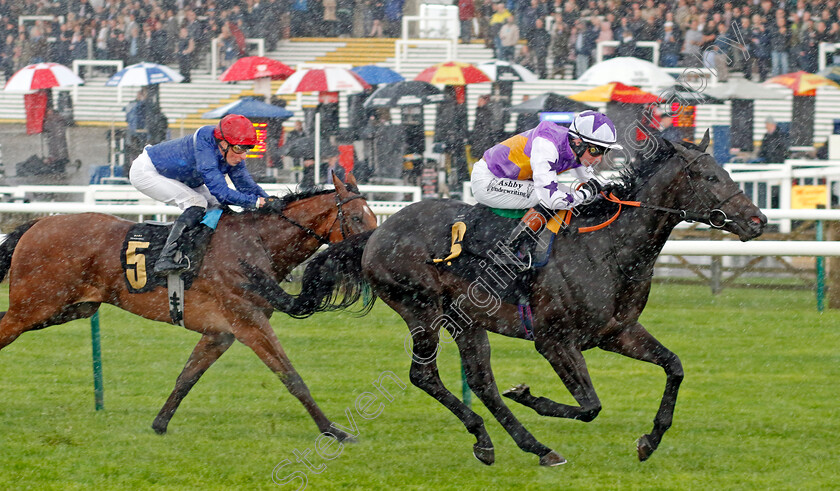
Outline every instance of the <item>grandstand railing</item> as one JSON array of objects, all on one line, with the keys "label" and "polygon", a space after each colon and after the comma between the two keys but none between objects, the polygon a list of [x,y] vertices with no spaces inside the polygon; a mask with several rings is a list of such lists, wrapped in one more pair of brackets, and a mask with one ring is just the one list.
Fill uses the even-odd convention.
[{"label": "grandstand railing", "polygon": [[[637,41],[636,44],[637,48],[647,48],[652,50],[652,59],[650,61],[657,66],[659,65],[660,51],[660,43],[657,41]],[[621,43],[618,41],[603,40],[598,42],[596,48],[596,63],[599,63],[603,61],[603,49],[605,46],[616,47]]]},{"label": "grandstand railing", "polygon": [[[215,79],[219,75],[218,71],[219,61],[219,47],[217,38],[213,38],[211,41],[210,52],[210,74]],[[256,46],[256,55],[249,49],[248,51],[249,55],[261,56],[265,56],[265,40],[262,38],[246,38],[245,40],[246,46]]]},{"label": "grandstand railing", "polygon": [[[73,73],[80,77],[80,67],[84,66],[91,67],[103,66],[108,67],[115,67],[117,71],[122,70],[124,65],[122,60],[101,60],[86,59],[82,60],[73,60],[72,67]],[[74,105],[77,103],[78,97],[78,87],[77,85],[72,88],[72,98]],[[122,86],[117,86],[117,102],[122,103]]]},{"label": "grandstand railing", "polygon": [[833,53],[840,49],[840,43],[831,43],[821,42],[818,46],[818,55],[819,71],[821,71],[829,65],[833,65],[835,63],[828,63],[827,58],[828,55]]},{"label": "grandstand railing", "polygon": [[446,51],[446,59],[440,62],[455,60],[457,57],[457,42],[449,39],[398,39],[395,43],[395,71],[400,72],[403,68],[403,61],[408,59],[408,48],[418,46],[443,46]]}]

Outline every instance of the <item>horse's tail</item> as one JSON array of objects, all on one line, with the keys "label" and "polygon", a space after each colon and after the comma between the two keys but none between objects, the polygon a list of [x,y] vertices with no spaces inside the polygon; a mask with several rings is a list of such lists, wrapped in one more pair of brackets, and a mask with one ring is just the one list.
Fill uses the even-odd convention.
[{"label": "horse's tail", "polygon": [[4,241],[0,245],[0,282],[4,279],[10,268],[13,252],[23,234],[27,232],[39,219],[34,219],[18,227],[12,232],[6,236]]},{"label": "horse's tail", "polygon": [[300,294],[296,296],[287,293],[264,273],[252,266],[242,263],[251,281],[246,287],[258,293],[272,304],[274,308],[296,318],[302,318],[310,316],[317,312],[341,310],[346,309],[361,299],[364,303],[357,314],[364,315],[371,310],[376,298],[367,282],[363,277],[361,261],[364,249],[373,231],[369,231],[348,238],[341,242],[332,245],[325,251],[311,258],[304,271]]}]

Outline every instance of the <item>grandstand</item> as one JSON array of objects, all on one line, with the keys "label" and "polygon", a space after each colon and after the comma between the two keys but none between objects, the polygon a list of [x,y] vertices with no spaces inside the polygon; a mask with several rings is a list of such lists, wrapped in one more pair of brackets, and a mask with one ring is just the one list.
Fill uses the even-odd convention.
[{"label": "grandstand", "polygon": [[[195,70],[192,75],[192,82],[187,84],[161,84],[161,107],[168,118],[172,136],[178,136],[212,121],[201,119],[202,113],[247,95],[254,95],[252,82],[224,83],[211,76],[208,70]],[[276,50],[266,54],[291,66],[329,63],[348,65],[379,64],[396,70],[395,39],[369,38],[296,38],[280,42]],[[134,98],[135,89],[130,87],[119,88],[105,87],[106,75],[94,74],[86,77],[86,84],[77,88],[73,111],[78,125],[85,126],[125,126],[124,106]],[[840,90],[832,88],[818,88],[814,137],[817,143],[824,142],[833,129],[833,121],[840,112]],[[422,69],[447,59],[444,45],[418,45],[407,48],[407,56],[399,65],[399,72],[407,79],[413,79]],[[590,87],[571,80],[546,79],[531,83],[515,83],[513,91],[513,104],[520,102],[525,95],[533,96],[549,91],[568,96]],[[779,121],[791,121],[791,96],[784,100],[755,102],[755,140],[760,140],[765,131],[763,121],[768,115]],[[22,95],[0,92],[0,123],[20,123],[25,119]],[[730,104],[698,106],[697,117],[698,127],[730,124]],[[493,52],[482,44],[458,45],[457,60],[476,64],[493,59]],[[286,96],[290,109],[296,112],[290,123],[303,117],[301,106],[314,106],[317,102],[317,94],[305,94],[300,97]],[[480,95],[490,93],[490,83],[470,85],[467,89],[469,122],[472,128],[476,101]],[[425,116],[427,134],[433,133],[436,112],[434,105],[426,107]],[[342,99],[340,107],[340,124],[347,126],[346,101]],[[394,111],[394,121],[399,123],[399,111]],[[275,91],[281,82],[272,82]],[[511,121],[507,130],[514,129]],[[653,87],[642,88],[654,91]]]}]

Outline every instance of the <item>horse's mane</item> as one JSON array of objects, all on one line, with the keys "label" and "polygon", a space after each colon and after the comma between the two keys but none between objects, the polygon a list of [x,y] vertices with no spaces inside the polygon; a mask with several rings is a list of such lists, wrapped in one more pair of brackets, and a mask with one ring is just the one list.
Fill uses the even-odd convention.
[{"label": "horse's mane", "polygon": [[276,206],[277,206],[279,210],[283,210],[287,206],[292,203],[300,200],[310,198],[316,196],[333,193],[335,191],[331,189],[325,189],[321,187],[315,187],[313,188],[309,188],[282,196]]},{"label": "horse's mane", "polygon": [[[659,169],[675,155],[676,151],[673,143],[658,136],[653,136],[655,144],[655,151],[639,152],[621,168],[618,175],[613,181],[614,185],[613,193],[622,200],[632,200],[640,192],[642,188]],[[605,200],[600,199],[580,209],[581,214],[579,218],[592,217],[601,217],[615,212],[616,205]],[[679,142],[686,147],[700,151],[699,147],[692,143]]]}]

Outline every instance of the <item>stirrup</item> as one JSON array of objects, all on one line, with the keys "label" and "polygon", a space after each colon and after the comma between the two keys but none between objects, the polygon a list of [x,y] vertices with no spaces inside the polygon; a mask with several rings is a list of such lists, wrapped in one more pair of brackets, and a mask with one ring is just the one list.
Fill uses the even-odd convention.
[{"label": "stirrup", "polygon": [[189,270],[191,266],[191,261],[187,255],[183,255],[181,261],[175,263],[174,259],[171,263],[176,265],[176,267],[165,268],[158,269],[158,264],[160,264],[160,260],[156,263],[153,272],[156,276],[167,276],[171,274],[181,274]]}]

